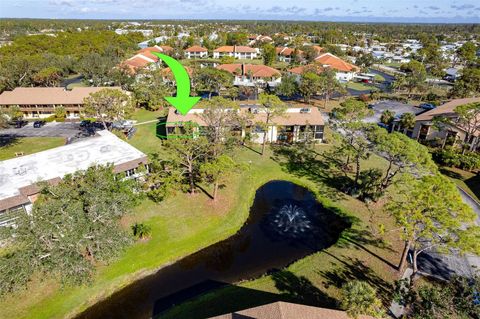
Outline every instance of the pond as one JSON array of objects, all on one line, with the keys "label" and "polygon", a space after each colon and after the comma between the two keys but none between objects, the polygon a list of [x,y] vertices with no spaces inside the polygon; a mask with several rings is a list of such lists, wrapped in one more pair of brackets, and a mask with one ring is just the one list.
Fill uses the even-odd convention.
[{"label": "pond", "polygon": [[258,189],[247,221],[237,233],[229,238],[206,248],[158,271],[154,274],[137,281],[117,292],[109,298],[94,305],[76,318],[118,318],[141,319],[155,317],[175,305],[213,289],[243,280],[256,278],[266,273],[278,270],[301,258],[328,247],[336,242],[340,234],[349,224],[339,216],[323,207],[315,198],[314,194],[305,188],[287,181],[271,181]]}]

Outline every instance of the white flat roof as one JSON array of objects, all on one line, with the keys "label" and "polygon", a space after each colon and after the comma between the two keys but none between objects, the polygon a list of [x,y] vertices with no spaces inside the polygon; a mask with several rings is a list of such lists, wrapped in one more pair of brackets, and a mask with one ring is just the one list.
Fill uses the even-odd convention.
[{"label": "white flat roof", "polygon": [[118,165],[145,157],[146,155],[110,132],[104,130],[98,132],[98,136],[88,138],[78,142],[29,155],[24,156],[2,161],[0,161],[0,200],[21,194],[18,189],[20,188],[34,184],[39,181],[61,177],[62,179],[65,175],[73,173],[79,170],[84,170],[94,165],[104,165],[109,164]]}]

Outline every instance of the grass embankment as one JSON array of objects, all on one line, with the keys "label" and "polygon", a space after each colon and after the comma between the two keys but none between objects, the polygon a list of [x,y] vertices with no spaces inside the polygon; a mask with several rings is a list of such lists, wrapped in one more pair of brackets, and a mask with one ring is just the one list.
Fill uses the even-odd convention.
[{"label": "grass embankment", "polygon": [[[357,279],[366,281],[376,288],[385,305],[391,301],[391,284],[397,275],[395,268],[398,262],[402,244],[399,239],[399,234],[395,231],[386,231],[384,243],[371,233],[382,223],[388,230],[395,229],[392,219],[383,213],[382,202],[367,207],[359,201],[344,195],[322,183],[309,178],[301,177],[298,182],[314,191],[322,202],[348,213],[354,221],[352,228],[345,231],[335,245],[300,260],[279,272],[270,274],[257,279],[226,286],[179,305],[161,315],[161,318],[203,318],[280,300],[289,301],[327,307],[338,307],[341,298],[340,289],[346,282]],[[363,168],[382,167],[386,163],[380,158],[373,155]],[[291,175],[277,172],[279,178],[291,179]]]},{"label": "grass embankment", "polygon": [[[317,194],[323,202],[349,214],[355,219],[352,228],[344,233],[338,243],[323,251],[300,260],[281,272],[282,278],[271,275],[215,291],[172,309],[166,316],[172,318],[191,318],[193,313],[199,317],[223,312],[272,300],[285,298],[306,303],[321,305],[324,300],[329,300],[333,306],[339,297],[339,289],[345,282],[357,278],[368,281],[377,288],[386,305],[390,300],[391,281],[396,277],[395,269],[390,265],[398,262],[401,243],[397,232],[386,232],[384,244],[371,233],[380,224],[385,224],[387,229],[394,229],[392,219],[383,213],[381,202],[368,208],[360,201],[344,195],[326,184],[324,179],[289,171],[271,152],[263,157],[250,149],[242,148],[235,153],[236,160],[250,166],[247,171],[233,177],[226,187],[220,190],[219,199],[215,205],[203,192],[196,195],[179,194],[159,204],[146,200],[137,207],[134,212],[123,220],[125,228],[135,222],[143,222],[152,227],[152,238],[145,242],[138,242],[126,250],[119,259],[107,266],[100,266],[91,284],[78,287],[61,287],[55,279],[33,280],[26,290],[12,294],[0,301],[0,318],[64,318],[79,312],[139,278],[200,249],[233,235],[243,224],[246,219],[257,188],[271,180],[280,179],[293,181],[309,188]],[[154,136],[155,123],[138,126],[137,134],[129,142],[146,153],[164,151],[159,140]],[[385,165],[384,160],[372,155],[365,167]],[[319,152],[331,146],[319,146]]]},{"label": "grass embankment", "polygon": [[480,202],[480,176],[474,173],[466,171],[456,168],[446,167],[442,167],[441,172],[452,180],[455,184],[461,188],[476,200]]},{"label": "grass embankment", "polygon": [[[27,137],[15,139],[7,142],[6,141],[6,145],[0,146],[0,160],[5,160],[15,158],[15,153],[22,153],[25,155],[31,154],[46,150],[60,146],[65,144],[65,138],[61,137]],[[1,140],[0,141],[0,145],[2,145]]]}]

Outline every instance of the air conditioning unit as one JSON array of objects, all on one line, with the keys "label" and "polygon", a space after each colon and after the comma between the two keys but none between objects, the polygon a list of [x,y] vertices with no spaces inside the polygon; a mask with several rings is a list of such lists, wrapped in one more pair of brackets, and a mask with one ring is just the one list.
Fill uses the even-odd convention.
[{"label": "air conditioning unit", "polygon": [[300,111],[300,113],[310,113],[311,111],[311,109],[309,108],[301,108]]}]

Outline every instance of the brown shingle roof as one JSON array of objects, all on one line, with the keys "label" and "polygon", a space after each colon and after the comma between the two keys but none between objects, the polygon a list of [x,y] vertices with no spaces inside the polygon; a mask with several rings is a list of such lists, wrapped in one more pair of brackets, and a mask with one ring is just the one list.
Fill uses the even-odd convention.
[{"label": "brown shingle roof", "polygon": [[[300,113],[299,111],[291,112],[287,112],[283,117],[276,117],[271,121],[272,125],[324,125],[324,120],[322,114],[316,107],[311,107],[309,113]],[[183,122],[194,122],[201,126],[207,126],[202,117],[201,113],[191,111],[185,115],[183,115],[176,113],[174,108],[170,108],[167,120],[167,127],[173,127],[178,125],[174,123]],[[252,123],[259,122],[266,122],[266,113],[258,113],[253,115]],[[241,108],[240,112],[244,113],[249,112],[248,108]]]},{"label": "brown shingle roof", "polygon": [[454,110],[458,106],[471,103],[480,102],[480,98],[466,98],[462,99],[455,99],[448,102],[434,109],[428,111],[415,117],[417,121],[427,121],[432,120],[435,116],[439,116],[441,115],[446,116],[450,116],[455,114]]},{"label": "brown shingle roof", "polygon": [[[351,319],[345,311],[335,310],[284,302],[276,302],[256,307],[238,311],[232,313],[210,318],[211,319],[245,318],[256,319]],[[375,319],[374,317],[363,315],[359,315],[357,319]]]},{"label": "brown shingle roof", "polygon": [[146,156],[141,158],[130,161],[116,165],[113,168],[114,173],[118,173],[127,171],[128,170],[133,169],[138,167],[142,164],[146,164],[148,161],[147,157]]},{"label": "brown shingle roof", "polygon": [[25,196],[21,194],[3,199],[0,199],[0,211],[2,211],[8,209],[25,204],[26,204],[30,203],[29,199]]},{"label": "brown shingle roof", "polygon": [[75,87],[71,90],[66,90],[60,87],[18,87],[11,91],[5,91],[0,96],[0,105],[60,105],[83,104],[83,100],[91,94],[106,88],[122,90],[120,87]]}]

